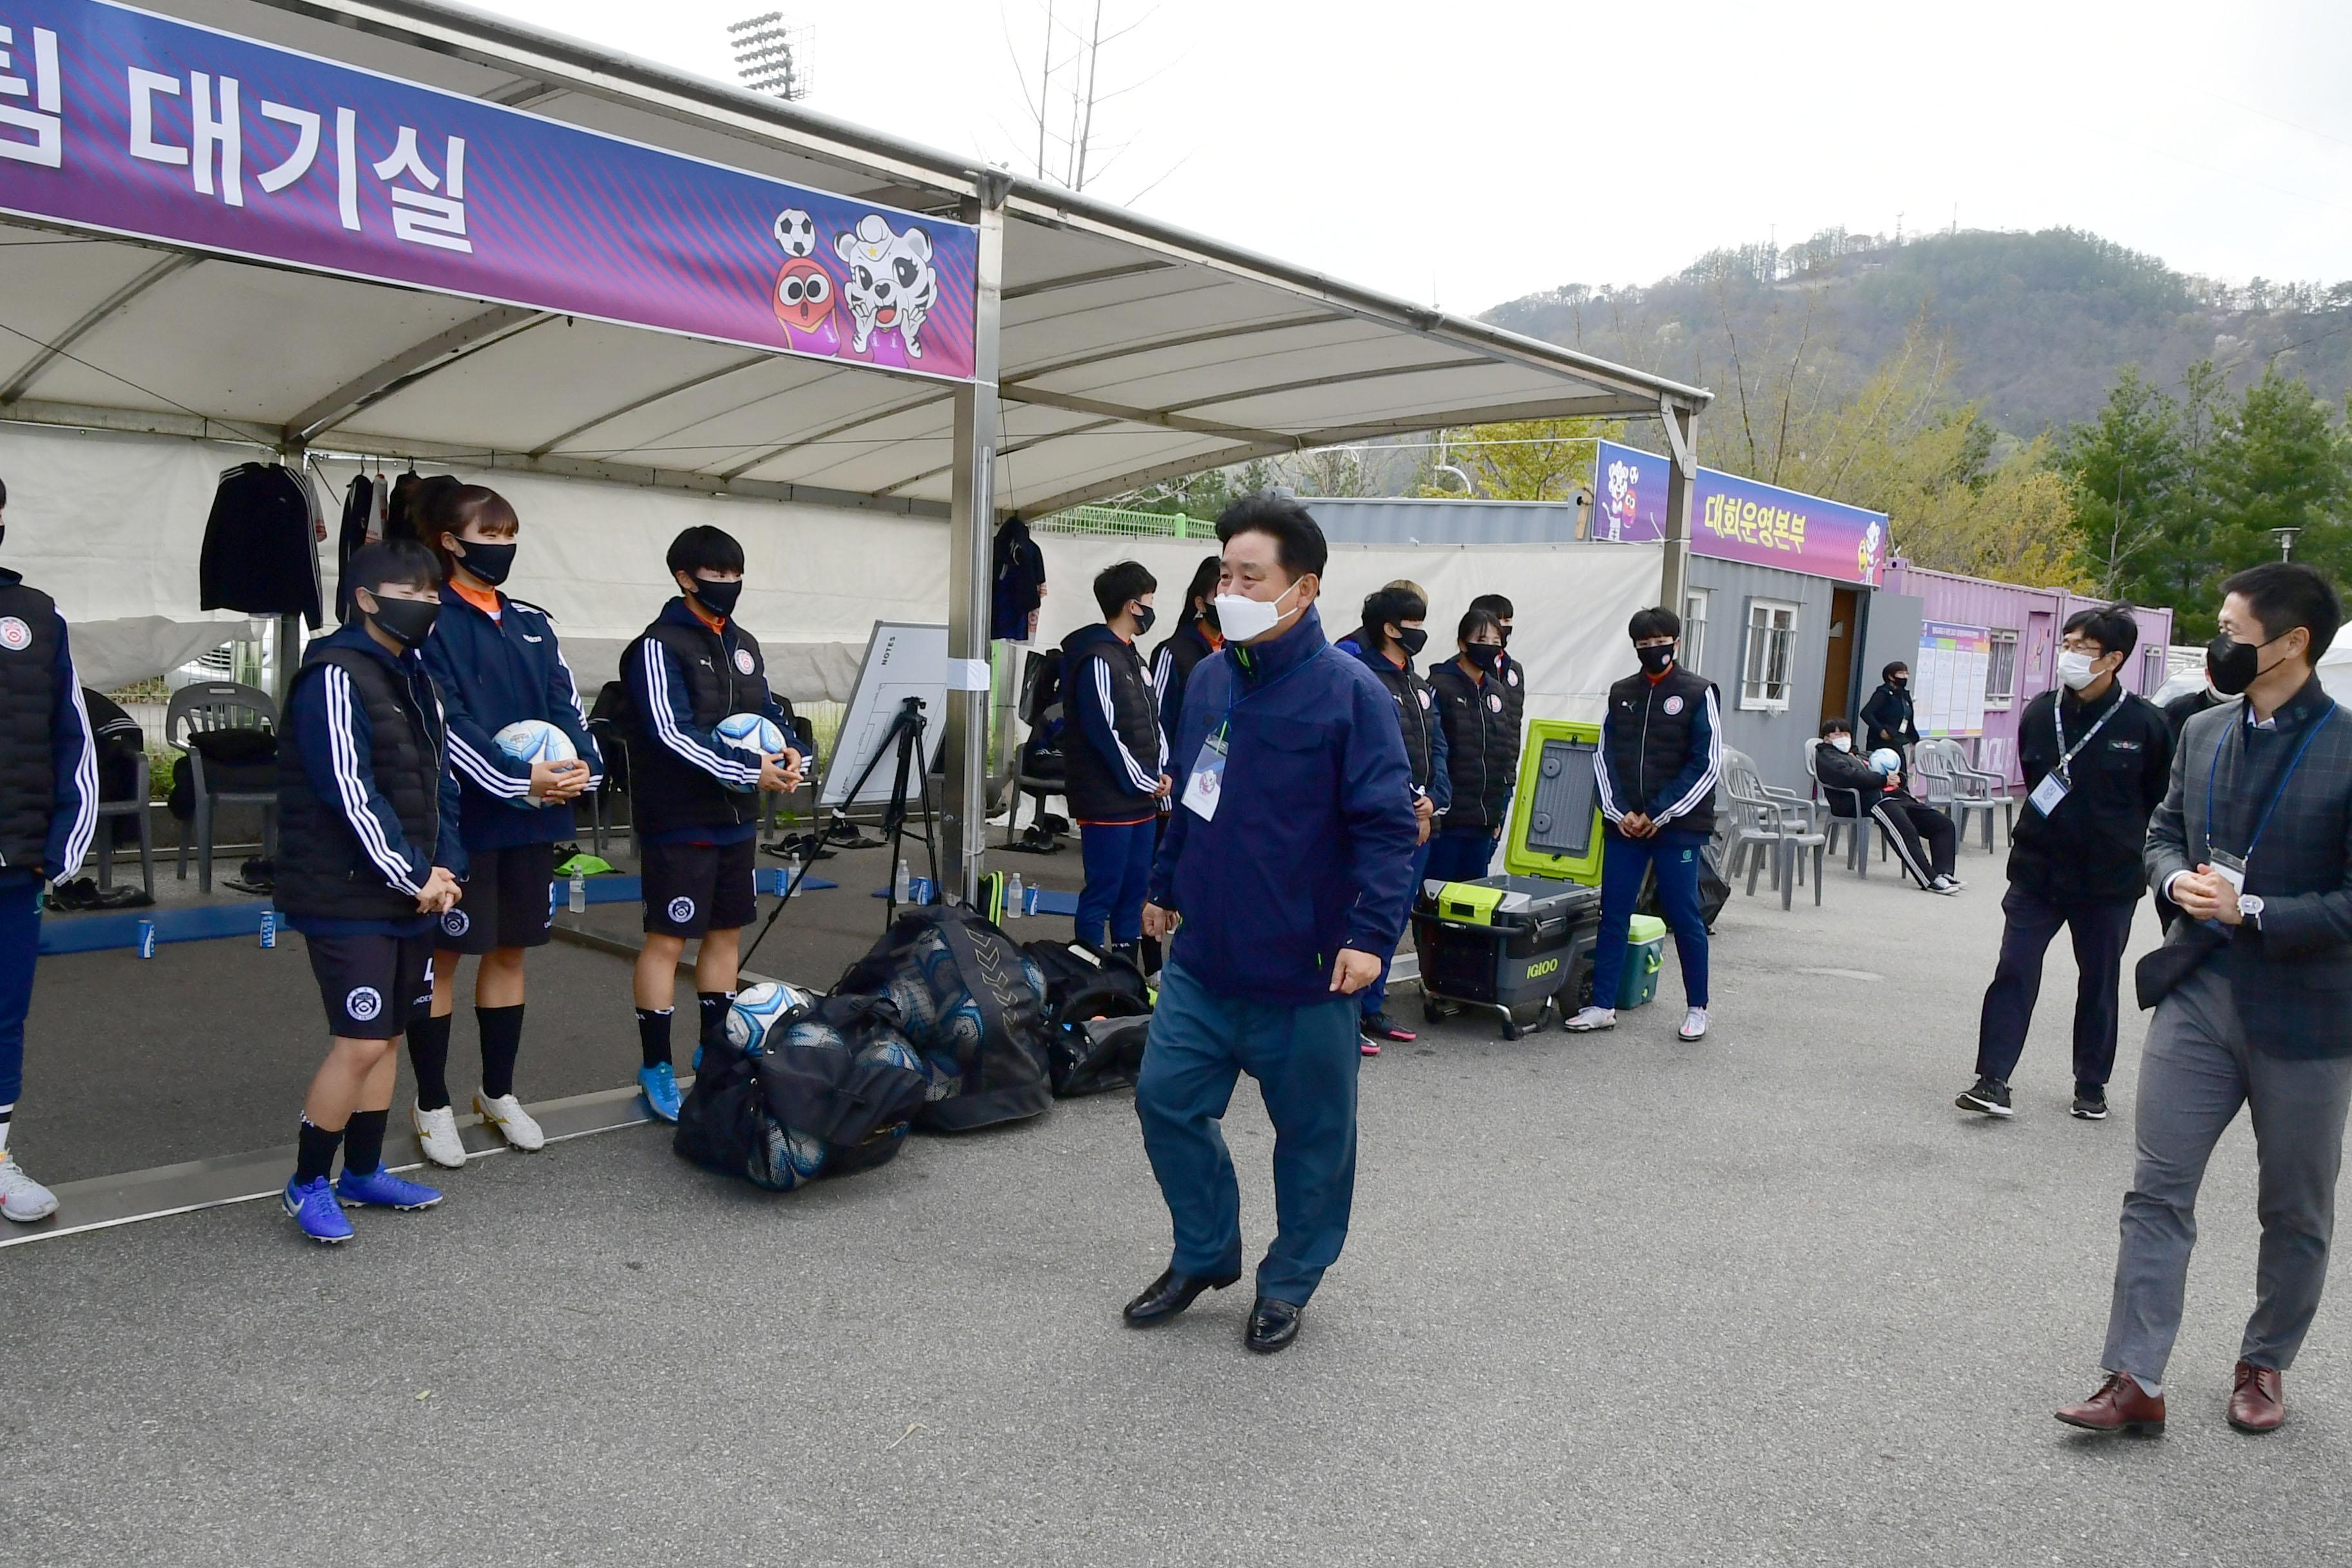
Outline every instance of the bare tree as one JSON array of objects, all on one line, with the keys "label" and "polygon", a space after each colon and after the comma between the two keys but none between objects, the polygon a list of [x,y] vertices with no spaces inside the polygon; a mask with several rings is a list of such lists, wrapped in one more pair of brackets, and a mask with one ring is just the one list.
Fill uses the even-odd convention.
[{"label": "bare tree", "polygon": [[[1154,5],[1120,23],[1108,0],[1035,0],[1042,21],[1041,36],[1033,51],[1016,43],[1013,17],[999,1],[1008,54],[1021,86],[1026,120],[1021,142],[1028,152],[1034,176],[1080,192],[1104,176],[1135,143],[1135,138],[1116,142],[1108,139],[1108,120],[1097,111],[1149,83],[1174,64],[1175,60],[1137,79],[1108,87],[1102,68],[1105,52],[1142,27],[1157,13]],[[1182,159],[1127,199],[1135,200],[1180,167]],[[1034,83],[1024,59],[1035,58]]]}]

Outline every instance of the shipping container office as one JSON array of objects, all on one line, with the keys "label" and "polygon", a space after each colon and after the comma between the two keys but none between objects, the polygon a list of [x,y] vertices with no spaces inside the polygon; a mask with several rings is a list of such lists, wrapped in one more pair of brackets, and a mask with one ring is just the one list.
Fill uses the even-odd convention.
[{"label": "shipping container office", "polygon": [[[1980,766],[1995,767],[2021,783],[2015,754],[2019,718],[2026,702],[2054,686],[2056,658],[2064,624],[2075,612],[2102,603],[2062,589],[2028,587],[1916,567],[1896,560],[1887,570],[1885,589],[1917,600],[1923,622],[1983,628],[1990,642],[1984,679],[1982,733],[1964,739]],[[2120,673],[2126,689],[2144,696],[2156,690],[2167,678],[2173,613],[2168,608],[2137,607],[2135,613],[2140,634],[2137,647]]]}]

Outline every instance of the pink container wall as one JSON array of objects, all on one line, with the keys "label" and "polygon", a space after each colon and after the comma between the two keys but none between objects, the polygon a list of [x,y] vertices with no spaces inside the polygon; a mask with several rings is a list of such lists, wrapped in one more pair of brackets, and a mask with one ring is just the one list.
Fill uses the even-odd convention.
[{"label": "pink container wall", "polygon": [[[2076,611],[2100,603],[2063,590],[2032,588],[1916,568],[1897,562],[1886,570],[1884,590],[1920,598],[1922,619],[2015,631],[2019,634],[2015,697],[2008,709],[1987,707],[1984,734],[1970,749],[1981,766],[1987,759],[1987,742],[1992,742],[2013,782],[2021,782],[2016,757],[2017,720],[2027,701],[2055,685],[2055,657],[2064,621]],[[2140,643],[2121,673],[2126,689],[2145,696],[2162,685],[2172,620],[2170,609],[2140,607],[2137,612]],[[1864,674],[1865,689],[1875,689],[1875,670]]]}]

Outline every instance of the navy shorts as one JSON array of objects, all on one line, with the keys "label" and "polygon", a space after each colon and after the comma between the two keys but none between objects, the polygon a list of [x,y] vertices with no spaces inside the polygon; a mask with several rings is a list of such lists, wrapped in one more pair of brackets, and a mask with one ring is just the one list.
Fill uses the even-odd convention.
[{"label": "navy shorts", "polygon": [[552,937],[551,890],[556,847],[550,842],[470,852],[468,875],[460,902],[440,916],[436,941],[440,951],[462,954],[484,954],[499,948],[529,948],[546,944]]},{"label": "navy shorts", "polygon": [[423,1016],[429,1013],[432,985],[432,960],[438,934],[431,928],[414,935],[304,933],[310,958],[320,989],[331,1036],[362,1039],[391,1039],[404,1034],[411,1016]]},{"label": "navy shorts", "polygon": [[757,911],[754,880],[757,844],[752,838],[718,845],[684,843],[647,844],[643,848],[641,869],[645,931],[650,934],[698,938],[710,931],[736,930],[751,922]]}]

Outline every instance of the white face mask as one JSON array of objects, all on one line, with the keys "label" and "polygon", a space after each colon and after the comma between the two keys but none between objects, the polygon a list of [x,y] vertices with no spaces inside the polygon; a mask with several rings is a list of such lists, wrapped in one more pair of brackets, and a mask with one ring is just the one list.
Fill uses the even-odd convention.
[{"label": "white face mask", "polygon": [[1245,645],[1271,631],[1292,613],[1280,610],[1280,605],[1299,586],[1296,583],[1275,601],[1265,601],[1236,594],[1219,594],[1214,600],[1218,624],[1227,640]]},{"label": "white face mask", "polygon": [[2062,650],[2057,658],[2057,673],[2060,679],[2067,688],[2078,690],[2092,683],[2095,677],[2093,667],[2095,661],[2093,656],[2077,650]]},{"label": "white face mask", "polygon": [[1853,740],[1850,734],[1839,734],[1830,737],[1829,743],[1835,749],[1843,752],[1850,752],[1853,748]]}]

